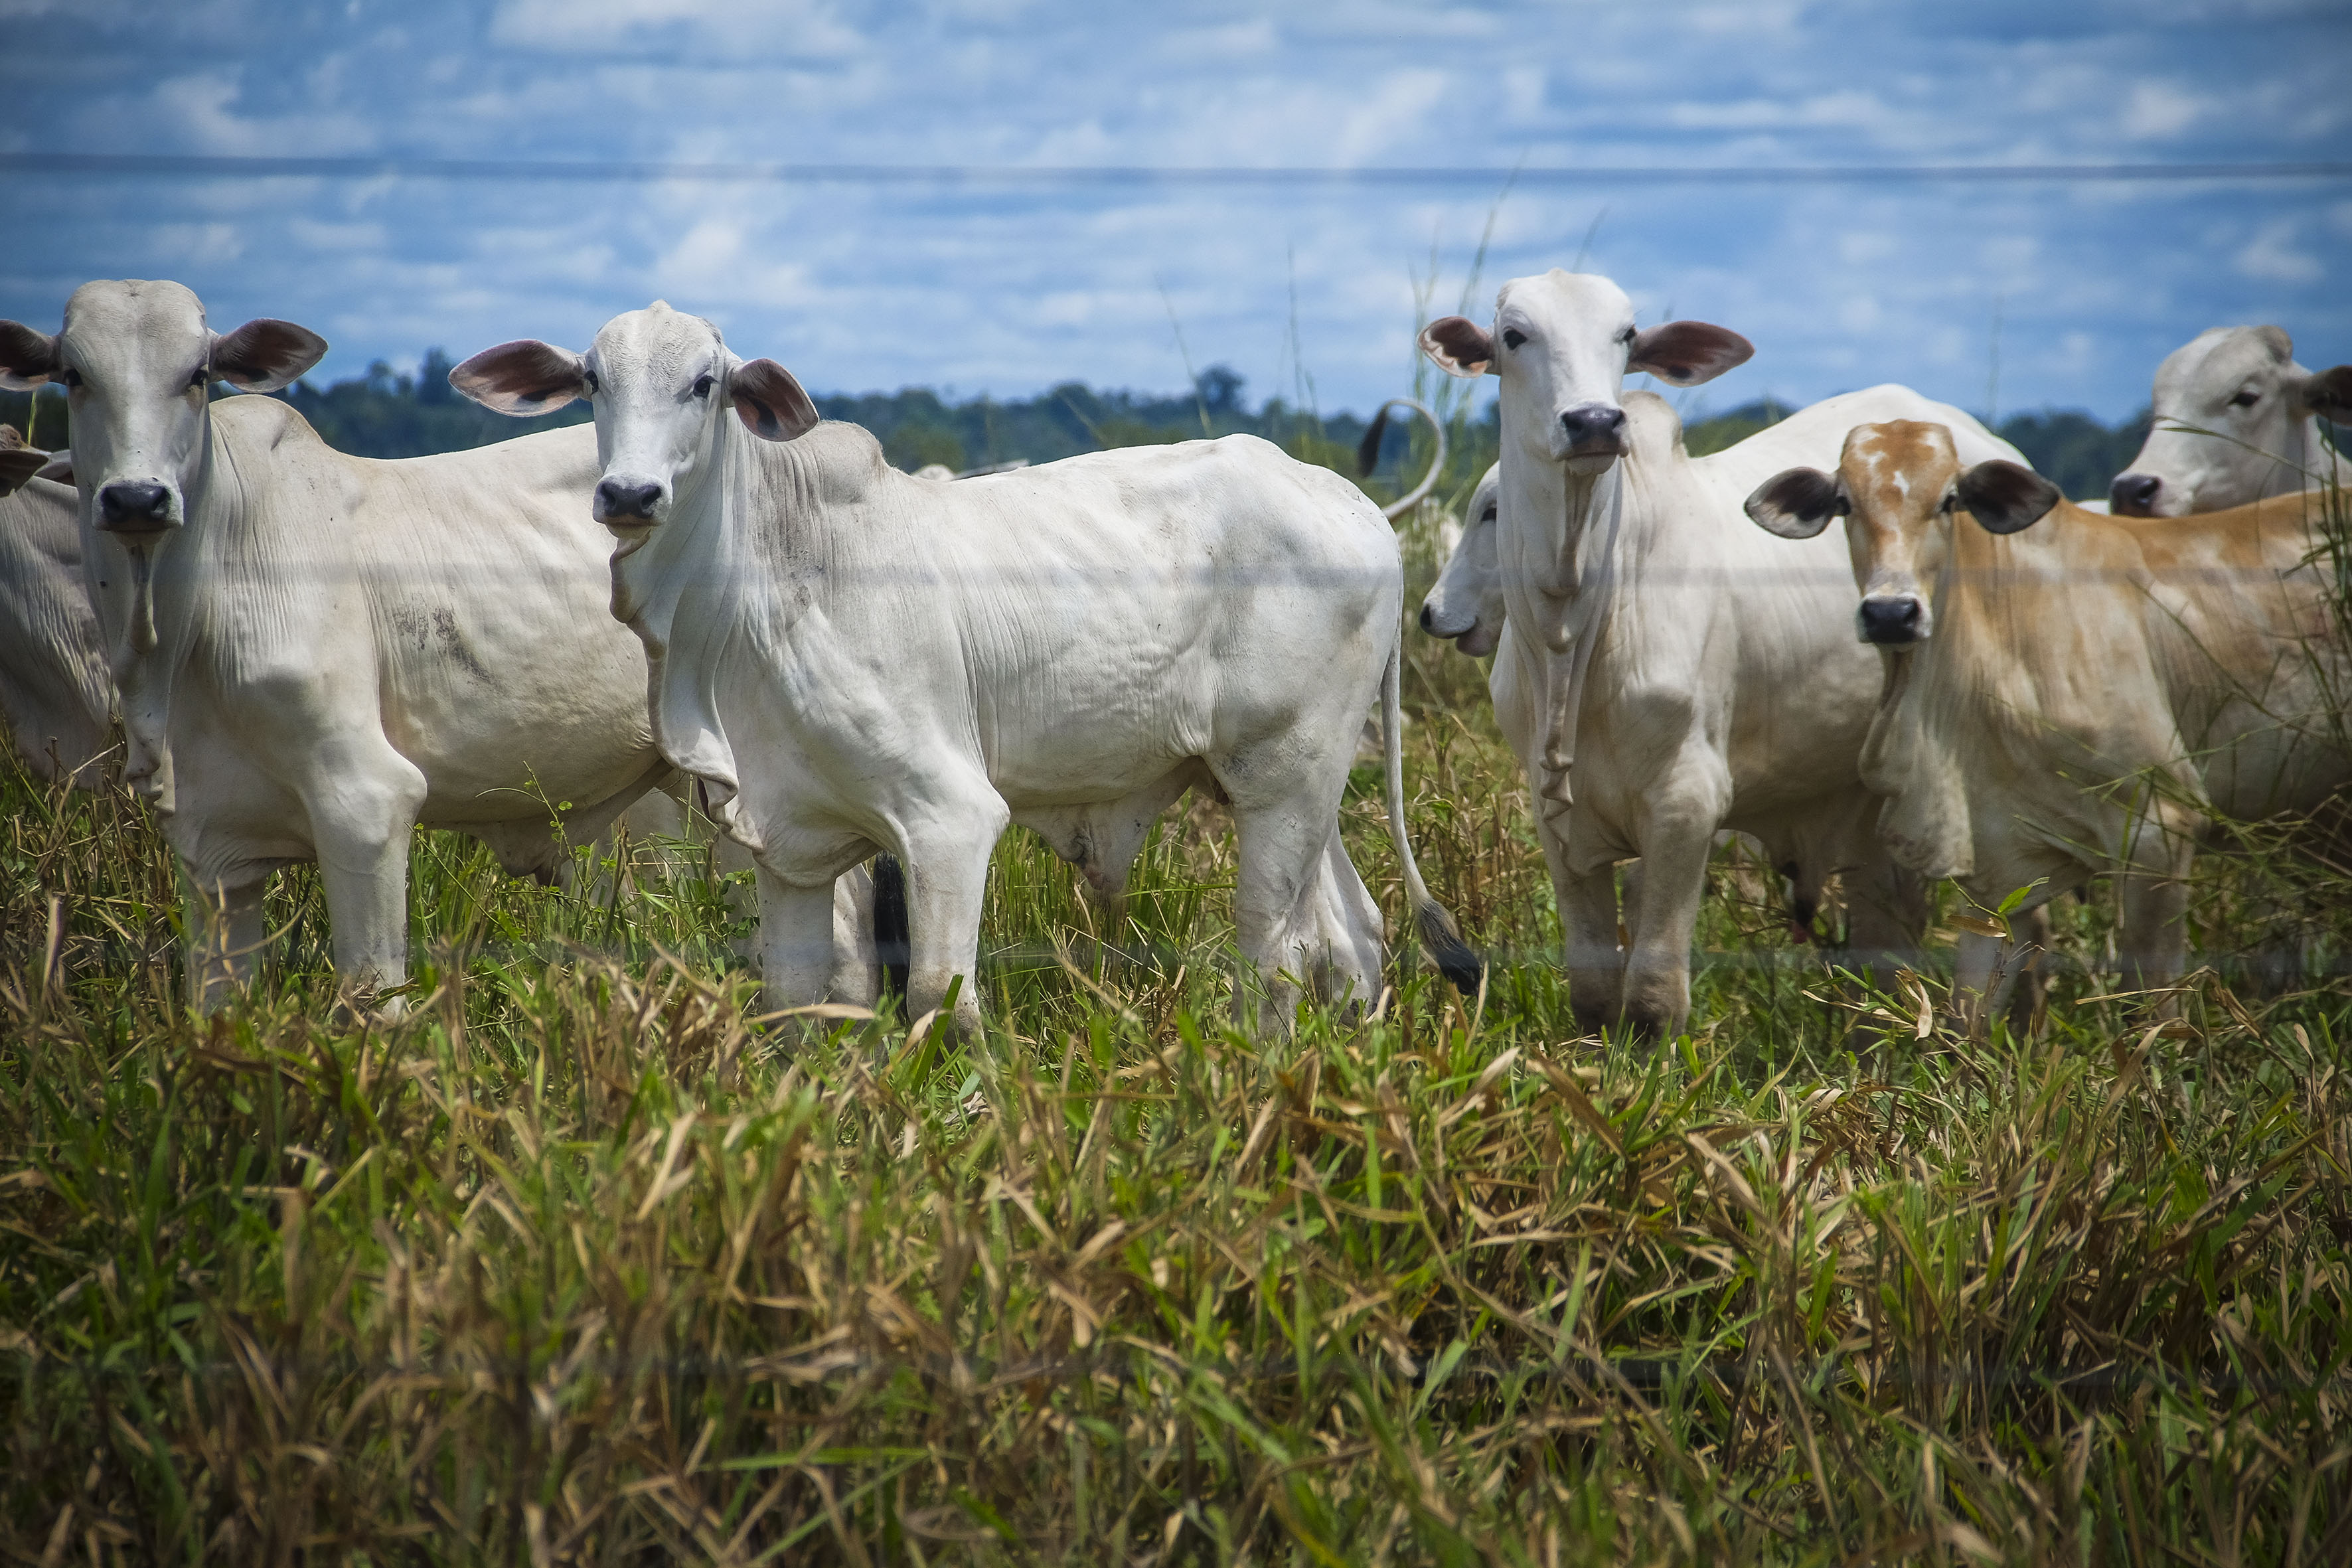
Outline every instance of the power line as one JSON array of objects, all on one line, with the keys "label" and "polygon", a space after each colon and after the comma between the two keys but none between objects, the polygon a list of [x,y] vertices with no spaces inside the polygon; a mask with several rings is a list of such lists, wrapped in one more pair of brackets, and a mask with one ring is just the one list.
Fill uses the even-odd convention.
[{"label": "power line", "polygon": [[695,182],[751,184],[905,185],[1348,187],[1460,184],[1482,188],[1503,184],[1559,187],[1649,184],[1838,184],[1966,183],[2135,183],[2330,181],[2352,179],[2352,162],[1742,166],[1603,165],[1512,169],[1472,166],[1254,167],[1250,166],[881,164],[634,161],[526,161],[381,156],[254,156],[0,152],[0,175],[198,179],[237,178],[404,179],[508,182],[614,183]]}]

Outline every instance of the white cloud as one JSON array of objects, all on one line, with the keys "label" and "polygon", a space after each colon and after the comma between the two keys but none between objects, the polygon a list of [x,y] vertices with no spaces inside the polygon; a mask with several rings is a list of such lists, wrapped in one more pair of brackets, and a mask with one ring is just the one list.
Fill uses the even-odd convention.
[{"label": "white cloud", "polygon": [[2192,93],[2167,81],[2145,81],[2135,85],[2122,110],[2121,124],[2125,134],[2136,140],[2170,139],[2181,135],[2218,106],[2218,100],[2208,95]]},{"label": "white cloud", "polygon": [[2301,225],[2294,219],[2282,219],[2264,225],[2231,258],[2234,268],[2242,275],[2263,282],[2291,284],[2317,283],[2326,271],[2319,258],[2294,247]]}]

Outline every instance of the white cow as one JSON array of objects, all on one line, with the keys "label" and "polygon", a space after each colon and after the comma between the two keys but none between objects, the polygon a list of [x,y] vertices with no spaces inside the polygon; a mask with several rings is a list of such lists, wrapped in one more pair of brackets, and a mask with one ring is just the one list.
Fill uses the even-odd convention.
[{"label": "white cow", "polygon": [[1424,632],[1454,643],[1457,650],[1473,658],[1493,654],[1502,636],[1507,611],[1496,542],[1500,467],[1495,465],[1478,480],[1465,510],[1466,522],[1447,528],[1447,557],[1419,613],[1419,625]]},{"label": "white cow", "polygon": [[[1741,508],[1749,489],[1807,452],[1832,461],[1846,429],[1889,408],[1936,409],[1988,457],[2016,454],[1965,416],[1893,385],[1832,398],[1719,454],[1693,459],[1681,448],[1679,422],[1662,399],[1622,391],[1626,374],[1644,371],[1683,386],[1706,381],[1749,357],[1749,344],[1727,330],[1688,321],[1637,330],[1630,300],[1608,279],[1557,271],[1505,285],[1491,331],[1458,316],[1430,323],[1421,345],[1449,374],[1500,375],[1502,431],[1496,550],[1507,616],[1490,681],[1500,725],[1528,770],[1564,928],[1573,1007],[1589,1027],[1622,1020],[1645,1032],[1677,1030],[1687,1016],[1689,953],[1708,851],[1720,827],[1751,833],[1802,889],[1841,873],[1849,894],[1852,946],[1877,967],[1915,943],[1921,911],[1917,884],[1895,867],[1870,827],[1876,803],[1862,786],[1857,762],[1882,679],[1878,657],[1833,627],[1852,621],[1857,595],[1834,541],[1798,561],[1749,527]],[[1614,865],[1637,856],[1643,863],[1641,892],[1628,910],[1631,950],[1621,950]]]},{"label": "white cow", "polygon": [[2313,374],[2294,362],[2292,340],[2280,327],[2264,325],[2210,329],[2166,358],[2154,379],[2151,431],[2129,468],[2112,480],[2109,507],[2115,515],[2170,517],[2221,510],[2329,481],[2352,485],[2352,465],[2326,445],[2318,420],[2352,420],[2352,365]]},{"label": "white cow", "polygon": [[36,775],[91,789],[103,779],[103,756],[112,746],[113,690],[107,674],[96,618],[84,585],[75,494],[69,484],[35,476],[46,471],[65,472],[62,460],[16,443],[14,428],[0,425],[0,708],[17,752]]},{"label": "white cow", "polygon": [[1361,1002],[1379,994],[1380,913],[1342,848],[1337,816],[1360,716],[1379,692],[1387,716],[1390,826],[1424,939],[1457,984],[1475,984],[1477,965],[1422,881],[1405,839],[1396,725],[1401,574],[1395,537],[1374,505],[1347,481],[1250,437],[1111,451],[949,485],[894,471],[863,428],[820,421],[796,380],[772,360],[740,361],[710,323],[659,304],[609,321],[585,356],[532,342],[489,349],[452,372],[452,384],[491,407],[527,413],[590,396],[605,463],[593,510],[614,536],[612,604],[656,662],[654,719],[662,747],[760,861],[764,969],[772,1005],[823,997],[826,888],[839,872],[882,847],[907,868],[911,1007],[924,1012],[954,996],[957,1021],[976,1027],[975,961],[990,851],[1009,822],[1033,827],[1106,895],[1118,893],[1150,822],[1192,784],[1215,789],[1231,802],[1240,837],[1239,947],[1281,1010],[1294,994],[1286,971]]},{"label": "white cow", "polygon": [[125,723],[127,779],[152,801],[191,875],[203,942],[190,970],[198,1002],[209,1008],[250,974],[264,937],[261,894],[271,869],[299,859],[320,864],[339,975],[364,993],[406,978],[408,842],[415,824],[459,828],[488,843],[509,871],[551,876],[569,861],[550,818],[573,841],[591,839],[668,770],[651,738],[643,651],[609,616],[608,538],[582,513],[598,470],[593,431],[556,430],[477,450],[394,461],[351,458],[331,450],[287,404],[263,397],[207,401],[213,380],[260,393],[283,387],[315,363],[327,345],[303,327],[268,319],[214,334],[195,295],[174,282],[88,283],[71,296],[58,336],[0,321],[0,384],[23,389],[54,378],[69,389],[85,572]]}]

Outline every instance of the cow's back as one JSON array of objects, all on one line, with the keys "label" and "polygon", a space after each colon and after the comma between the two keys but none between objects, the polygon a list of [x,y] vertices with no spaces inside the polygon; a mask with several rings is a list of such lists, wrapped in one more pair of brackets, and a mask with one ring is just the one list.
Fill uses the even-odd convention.
[{"label": "cow's back", "polygon": [[[789,445],[761,444],[749,543],[772,588],[762,662],[843,712],[875,694],[870,745],[946,748],[975,757],[1010,799],[1091,800],[1159,762],[1208,754],[1286,725],[1326,703],[1330,670],[1396,632],[1402,591],[1393,530],[1354,486],[1251,437],[1100,453],[948,484],[890,470],[864,430],[828,423]],[[1341,697],[1359,725],[1370,691]]]}]

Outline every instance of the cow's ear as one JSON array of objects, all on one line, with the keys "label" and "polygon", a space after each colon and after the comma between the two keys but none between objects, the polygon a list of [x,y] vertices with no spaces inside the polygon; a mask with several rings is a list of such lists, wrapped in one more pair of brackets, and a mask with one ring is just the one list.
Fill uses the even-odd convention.
[{"label": "cow's ear", "polygon": [[2352,365],[2339,365],[2289,384],[2287,390],[2293,405],[2303,412],[2341,425],[2352,426]]},{"label": "cow's ear", "polygon": [[475,354],[448,372],[449,385],[464,396],[493,411],[518,417],[534,416],[566,405],[576,399],[593,395],[593,386],[583,355],[534,339],[506,342]]},{"label": "cow's ear", "polygon": [[737,365],[729,377],[729,391],[734,405],[746,426],[765,440],[782,442],[796,438],[819,424],[820,416],[812,400],[789,371],[772,360],[761,358]]},{"label": "cow's ear", "polygon": [[0,388],[24,392],[38,386],[59,372],[58,340],[15,321],[0,321]]},{"label": "cow's ear", "polygon": [[2276,363],[2284,365],[2292,363],[2294,351],[2291,336],[2281,327],[2266,324],[2252,328],[2254,336],[2262,342]]},{"label": "cow's ear", "polygon": [[50,455],[37,449],[17,446],[0,446],[0,498],[12,494],[47,465]]},{"label": "cow's ear", "polygon": [[294,322],[267,318],[251,320],[226,335],[215,335],[212,343],[211,374],[247,393],[272,393],[292,384],[319,363],[330,347],[323,338]]},{"label": "cow's ear", "polygon": [[47,454],[47,461],[34,474],[35,478],[68,486],[76,485],[71,450],[60,450]]},{"label": "cow's ear", "polygon": [[1744,509],[1754,522],[1769,532],[1790,539],[1807,539],[1820,534],[1832,517],[1846,515],[1851,507],[1836,478],[1815,468],[1799,467],[1784,470],[1758,488],[1744,502]]},{"label": "cow's ear", "polygon": [[1675,321],[1640,331],[1633,341],[1627,373],[1646,372],[1681,387],[1706,382],[1747,362],[1754,354],[1753,345],[1742,336],[1723,328],[1698,321]]},{"label": "cow's ear", "polygon": [[1429,323],[1418,335],[1419,347],[1442,369],[1454,377],[1473,378],[1494,371],[1495,354],[1493,340],[1488,331],[1463,316],[1444,317]]},{"label": "cow's ear", "polygon": [[2028,528],[2048,514],[2064,497],[2057,486],[2026,467],[2008,460],[1996,459],[1979,463],[1963,472],[1955,482],[1955,499],[1986,531],[1997,534],[2011,534]]}]

